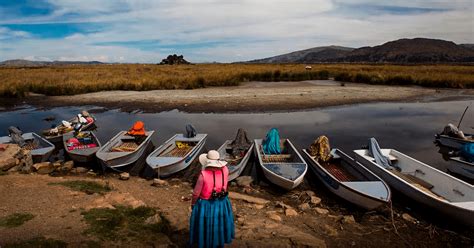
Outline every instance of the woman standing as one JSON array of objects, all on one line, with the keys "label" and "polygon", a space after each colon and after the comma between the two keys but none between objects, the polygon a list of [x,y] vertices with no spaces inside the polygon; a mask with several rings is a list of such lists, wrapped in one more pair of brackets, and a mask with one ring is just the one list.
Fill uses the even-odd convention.
[{"label": "woman standing", "polygon": [[219,160],[219,152],[212,150],[207,154],[200,155],[199,160],[204,169],[201,172],[193,192],[192,207],[192,213],[190,221],[190,244],[193,245],[197,243],[199,247],[213,247],[224,246],[224,244],[230,244],[235,237],[233,212],[232,207],[227,195],[227,190],[228,176],[229,172],[226,166],[227,162]]}]

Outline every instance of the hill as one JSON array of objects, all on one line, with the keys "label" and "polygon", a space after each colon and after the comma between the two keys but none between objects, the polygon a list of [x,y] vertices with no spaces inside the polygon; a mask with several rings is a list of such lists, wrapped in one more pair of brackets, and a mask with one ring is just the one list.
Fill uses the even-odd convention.
[{"label": "hill", "polygon": [[415,38],[413,39],[401,39],[388,42],[378,46],[370,47],[364,47],[356,49],[338,46],[332,46],[318,47],[294,52],[267,58],[248,61],[250,63],[310,63],[333,62],[375,63],[451,63],[474,62],[474,44],[466,44],[458,45],[453,42],[444,40],[421,38]]},{"label": "hill", "polygon": [[27,67],[46,66],[55,65],[70,65],[74,64],[78,65],[97,64],[103,64],[102,62],[96,61],[33,61],[20,59],[17,59],[13,60],[6,60],[2,62],[0,62],[0,66],[6,66]]}]

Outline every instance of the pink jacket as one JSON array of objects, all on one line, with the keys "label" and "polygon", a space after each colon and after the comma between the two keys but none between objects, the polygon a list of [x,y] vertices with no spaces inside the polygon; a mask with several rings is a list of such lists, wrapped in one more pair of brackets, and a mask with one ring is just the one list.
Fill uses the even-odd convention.
[{"label": "pink jacket", "polygon": [[[223,190],[227,190],[228,179],[229,169],[225,166],[220,169],[218,168],[214,169],[209,168],[201,171],[200,175],[195,186],[192,197],[192,205],[194,205],[199,198],[207,200],[210,199],[211,195],[214,186],[213,171],[215,174],[215,188],[216,192],[220,192]],[[222,185],[222,176],[224,180]]]}]

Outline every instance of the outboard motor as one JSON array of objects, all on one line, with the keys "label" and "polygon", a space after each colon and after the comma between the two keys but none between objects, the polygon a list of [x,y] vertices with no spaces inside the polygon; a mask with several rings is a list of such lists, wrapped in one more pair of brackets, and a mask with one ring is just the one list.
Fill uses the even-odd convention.
[{"label": "outboard motor", "polygon": [[20,131],[17,127],[11,126],[8,128],[9,134],[10,136],[13,142],[13,143],[17,144],[21,147],[25,146],[26,144],[26,143],[22,136],[22,131]]},{"label": "outboard motor", "polygon": [[189,124],[187,125],[186,126],[186,133],[185,137],[188,138],[192,138],[196,136],[197,134],[197,132],[194,126],[190,124]]}]

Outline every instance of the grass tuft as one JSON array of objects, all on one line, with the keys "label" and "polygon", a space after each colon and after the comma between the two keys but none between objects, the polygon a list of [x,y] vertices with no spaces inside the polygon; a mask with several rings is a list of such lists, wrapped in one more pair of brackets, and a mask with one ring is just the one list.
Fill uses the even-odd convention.
[{"label": "grass tuft", "polygon": [[87,194],[95,194],[93,193],[103,194],[112,190],[112,189],[108,184],[104,185],[101,184],[93,181],[77,180],[73,181],[69,181],[53,183],[49,183],[48,185],[61,185],[67,187],[68,187],[73,190],[78,191],[84,192]]},{"label": "grass tuft", "polygon": [[67,247],[67,243],[63,241],[51,239],[46,239],[43,237],[38,237],[26,241],[16,242],[18,243],[7,244],[3,247],[8,248],[27,248],[31,247],[48,248],[60,248]]},{"label": "grass tuft", "polygon": [[26,222],[34,218],[34,215],[29,213],[14,213],[14,214],[1,218],[0,219],[0,226],[3,227],[10,228],[17,227],[22,225]]},{"label": "grass tuft", "polygon": [[169,230],[169,222],[161,215],[161,222],[152,224],[145,224],[146,219],[158,213],[155,209],[148,207],[139,207],[134,209],[130,207],[116,206],[116,209],[92,209],[86,212],[82,212],[85,221],[89,224],[89,228],[84,233],[93,235],[103,240],[127,239],[132,240],[147,240],[152,239],[158,233],[167,233]]}]

